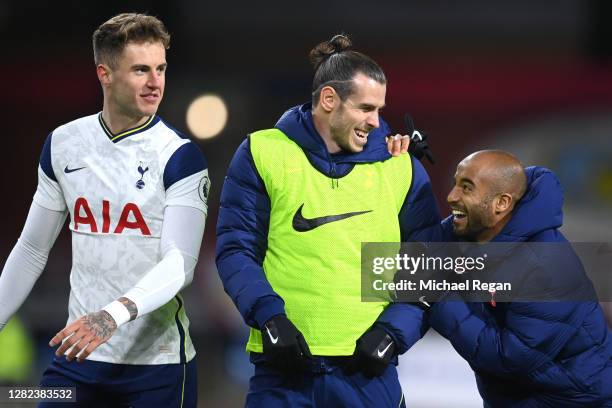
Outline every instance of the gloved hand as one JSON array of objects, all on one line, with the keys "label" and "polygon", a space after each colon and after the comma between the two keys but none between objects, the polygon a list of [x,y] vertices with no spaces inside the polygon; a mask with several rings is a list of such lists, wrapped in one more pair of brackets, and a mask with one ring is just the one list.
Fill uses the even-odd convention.
[{"label": "gloved hand", "polygon": [[302,334],[290,320],[284,315],[278,315],[273,317],[265,323],[262,329],[263,351],[267,362],[272,366],[287,374],[294,373],[305,369],[309,359],[312,359],[312,355],[306,342]]},{"label": "gloved hand", "polygon": [[352,375],[359,371],[363,373],[367,378],[371,378],[381,376],[387,368],[391,360],[395,355],[395,344],[392,338],[382,327],[374,325],[359,338],[356,343],[357,345],[352,358],[345,368],[345,374]]},{"label": "gloved hand", "polygon": [[427,142],[428,137],[426,133],[414,129],[414,125],[412,117],[408,114],[406,114],[404,120],[405,118],[405,124],[407,129],[407,133],[410,137],[411,141],[408,150],[409,153],[421,161],[424,156],[428,159],[431,164],[435,164],[435,160]]}]

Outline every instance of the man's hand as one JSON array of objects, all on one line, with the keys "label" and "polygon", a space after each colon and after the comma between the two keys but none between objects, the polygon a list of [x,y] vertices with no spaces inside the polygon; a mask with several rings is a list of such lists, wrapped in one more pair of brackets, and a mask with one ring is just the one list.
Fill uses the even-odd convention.
[{"label": "man's hand", "polygon": [[406,114],[404,119],[408,134],[410,135],[410,139],[411,141],[409,150],[410,154],[422,162],[423,157],[426,157],[431,164],[435,164],[435,160],[427,142],[428,137],[426,133],[415,129],[412,117],[408,114]]},{"label": "man's hand", "polygon": [[348,376],[360,371],[368,378],[372,378],[380,376],[385,372],[391,360],[395,355],[395,346],[394,342],[387,332],[380,327],[375,325],[358,339],[356,348],[351,360],[346,366],[345,372]]},{"label": "man's hand", "polygon": [[59,357],[63,355],[67,350],[71,349],[66,358],[69,362],[76,358],[78,362],[84,361],[88,355],[96,349],[100,345],[109,340],[117,328],[117,324],[107,311],[102,310],[97,312],[88,314],[80,318],[67,326],[53,337],[49,343],[52,348],[66,339],[56,351],[55,355]]},{"label": "man's hand", "polygon": [[386,137],[387,145],[389,153],[394,157],[401,156],[399,155],[407,153],[410,143],[410,135],[403,135],[397,134],[395,135],[391,135]]},{"label": "man's hand", "polygon": [[312,359],[312,355],[306,342],[302,334],[288,318],[284,315],[278,315],[273,317],[265,323],[262,329],[263,349],[264,354],[268,363],[286,374],[290,374],[302,371],[306,368],[309,359]]}]

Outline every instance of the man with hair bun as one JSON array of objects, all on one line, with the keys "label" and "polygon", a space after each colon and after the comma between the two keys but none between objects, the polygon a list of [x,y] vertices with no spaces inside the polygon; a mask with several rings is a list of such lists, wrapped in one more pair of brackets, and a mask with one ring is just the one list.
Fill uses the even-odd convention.
[{"label": "man with hair bun", "polygon": [[361,301],[361,242],[397,242],[411,239],[418,231],[439,223],[439,216],[428,176],[420,162],[405,152],[401,134],[386,140],[391,131],[379,114],[385,104],[386,78],[381,68],[370,57],[351,49],[351,42],[346,35],[337,35],[318,45],[309,54],[315,69],[311,102],[291,108],[279,119],[274,128],[251,133],[239,147],[231,163],[223,188],[217,230],[217,267],[225,289],[251,329],[247,348],[255,368],[246,400],[246,407],[284,407],[307,406],[350,407],[397,407],[405,404],[396,369],[397,355],[406,352],[423,334],[423,310],[413,305]]},{"label": "man with hair bun", "polygon": [[[40,157],[38,186],[21,236],[6,262],[0,278],[0,329],[22,304],[45,266],[48,254],[68,214],[72,240],[73,263],[70,278],[71,287],[67,325],[50,340],[50,347],[58,346],[55,357],[40,382],[43,387],[75,387],[76,407],[195,407],[197,398],[195,351],[188,333],[188,321],[180,291],[192,281],[205,225],[209,179],[205,160],[199,148],[163,121],[156,113],[164,93],[167,49],[171,38],[161,21],[150,15],[127,13],[115,16],[101,25],[93,34],[94,61],[104,97],[102,112],[64,124],[48,135]],[[54,402],[46,401],[40,407],[56,406]]]}]

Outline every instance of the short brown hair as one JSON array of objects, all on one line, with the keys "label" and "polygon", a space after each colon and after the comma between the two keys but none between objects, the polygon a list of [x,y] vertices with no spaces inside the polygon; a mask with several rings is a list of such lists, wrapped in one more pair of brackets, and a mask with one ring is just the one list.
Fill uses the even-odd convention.
[{"label": "short brown hair", "polygon": [[101,63],[106,63],[112,67],[116,67],[117,61],[126,45],[130,42],[140,43],[151,42],[161,42],[165,49],[168,49],[170,44],[170,36],[162,22],[154,16],[144,14],[130,13],[123,13],[113,17],[99,26],[93,35],[93,40],[94,60],[97,65]]}]

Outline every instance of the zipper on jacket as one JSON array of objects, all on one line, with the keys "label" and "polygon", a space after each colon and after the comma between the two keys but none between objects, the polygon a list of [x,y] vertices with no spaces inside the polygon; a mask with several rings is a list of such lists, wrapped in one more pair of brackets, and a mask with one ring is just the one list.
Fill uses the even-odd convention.
[{"label": "zipper on jacket", "polygon": [[332,189],[334,189],[338,187],[338,180],[336,177],[336,169],[335,164],[334,162],[330,160],[331,168],[330,172],[331,180],[331,185]]}]

